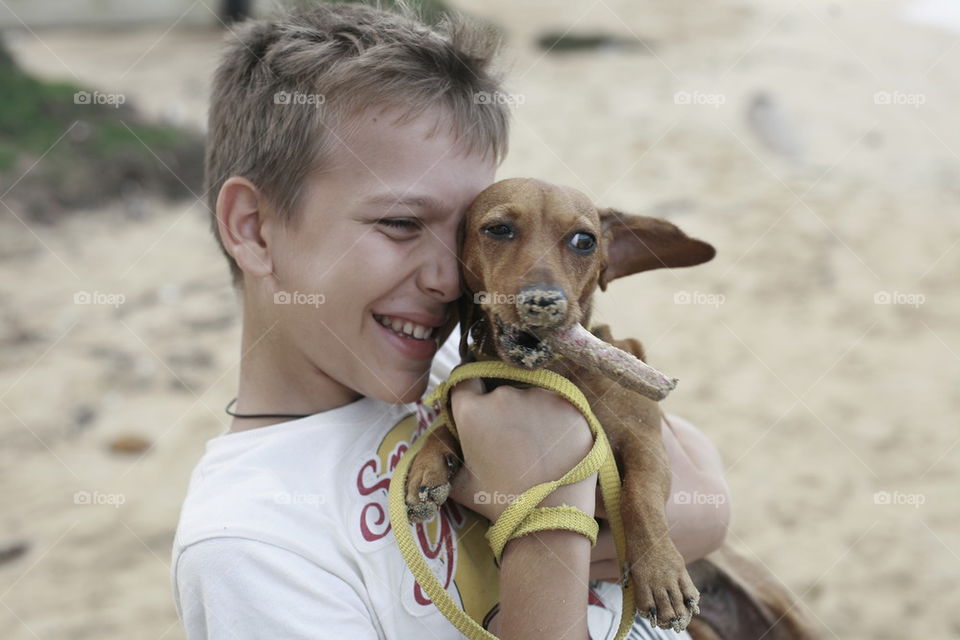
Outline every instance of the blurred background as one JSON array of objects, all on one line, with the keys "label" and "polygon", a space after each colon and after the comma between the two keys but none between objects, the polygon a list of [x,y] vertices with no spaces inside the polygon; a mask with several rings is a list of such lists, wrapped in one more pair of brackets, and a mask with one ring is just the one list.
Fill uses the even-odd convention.
[{"label": "blurred background", "polygon": [[[559,5],[545,0],[449,0],[450,5],[498,25],[507,43],[503,58],[514,118],[510,154],[497,177],[530,176],[577,187],[603,205],[665,218],[718,247],[718,259],[696,269],[652,272],[614,283],[601,298],[599,315],[619,335],[642,339],[651,362],[682,380],[664,407],[696,424],[712,438],[725,458],[734,504],[730,542],[785,583],[826,638],[960,638],[960,428],[960,154],[960,2],[945,0],[704,0],[599,0]],[[232,19],[269,12],[275,2],[220,4],[212,0],[0,0],[0,638],[183,638],[170,595],[170,547],[190,472],[210,439],[228,426],[223,407],[236,391],[240,317],[225,263],[210,236],[202,190],[202,144],[209,82]]]}]

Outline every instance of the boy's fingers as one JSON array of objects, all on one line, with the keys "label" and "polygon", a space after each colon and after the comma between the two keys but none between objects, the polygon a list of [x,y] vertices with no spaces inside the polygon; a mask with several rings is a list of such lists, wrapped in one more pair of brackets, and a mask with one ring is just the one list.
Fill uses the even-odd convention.
[{"label": "boy's fingers", "polygon": [[450,393],[451,401],[452,402],[459,398],[460,399],[482,395],[486,392],[481,378],[472,378],[463,381],[454,386]]},{"label": "boy's fingers", "polygon": [[597,537],[597,543],[593,547],[591,551],[591,563],[594,563],[607,560],[617,560],[617,555],[615,541],[608,521],[604,520],[599,523],[599,529]]},{"label": "boy's fingers", "polygon": [[[591,561],[589,574],[591,580],[602,580],[616,583],[620,582],[620,564],[617,556],[616,545],[609,521],[602,519],[599,523],[599,528],[596,545],[591,549]],[[600,506],[599,495],[597,505]]]},{"label": "boy's fingers", "polygon": [[474,501],[480,488],[476,477],[468,466],[464,465],[452,479],[449,497],[455,501],[474,510],[475,506]]},{"label": "boy's fingers", "polygon": [[607,560],[591,563],[589,574],[589,580],[600,580],[614,583],[618,583],[620,580],[618,564],[616,560]]}]

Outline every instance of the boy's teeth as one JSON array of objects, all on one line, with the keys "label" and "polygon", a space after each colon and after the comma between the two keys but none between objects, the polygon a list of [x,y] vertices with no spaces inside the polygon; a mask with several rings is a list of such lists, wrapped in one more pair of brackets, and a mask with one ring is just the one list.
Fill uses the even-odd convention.
[{"label": "boy's teeth", "polygon": [[389,318],[385,316],[375,315],[375,319],[384,326],[391,329],[396,332],[417,339],[429,339],[434,332],[433,328],[427,327],[410,322],[395,318]]}]

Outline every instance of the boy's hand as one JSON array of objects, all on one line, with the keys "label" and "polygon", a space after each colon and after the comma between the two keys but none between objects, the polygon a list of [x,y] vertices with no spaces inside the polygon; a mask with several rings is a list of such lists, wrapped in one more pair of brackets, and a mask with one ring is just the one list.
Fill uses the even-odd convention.
[{"label": "boy's hand", "polygon": [[[593,436],[585,419],[576,408],[556,393],[539,388],[519,389],[503,385],[488,393],[478,378],[459,383],[451,392],[451,405],[465,464],[453,480],[450,497],[492,521],[496,520],[510,502],[532,486],[560,478],[586,456],[593,444]],[[539,506],[569,504],[593,515],[595,504],[596,473],[580,482],[560,487],[541,502]]]}]

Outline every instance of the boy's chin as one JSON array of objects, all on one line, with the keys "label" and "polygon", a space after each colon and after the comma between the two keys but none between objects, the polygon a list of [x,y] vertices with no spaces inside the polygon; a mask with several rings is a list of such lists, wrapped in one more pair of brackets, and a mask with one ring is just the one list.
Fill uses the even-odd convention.
[{"label": "boy's chin", "polygon": [[406,377],[402,376],[395,376],[388,380],[383,380],[378,386],[378,392],[376,399],[393,404],[408,404],[413,403],[421,399],[427,388],[429,377],[428,372],[419,377],[412,375]]}]

